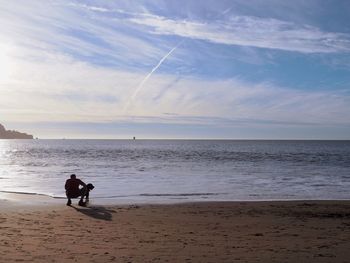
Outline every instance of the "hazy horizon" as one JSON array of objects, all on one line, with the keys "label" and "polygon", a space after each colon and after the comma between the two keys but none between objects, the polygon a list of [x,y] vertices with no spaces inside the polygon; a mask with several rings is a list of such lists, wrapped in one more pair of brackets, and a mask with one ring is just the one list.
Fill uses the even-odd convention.
[{"label": "hazy horizon", "polygon": [[162,0],[144,1],[122,0],[117,2],[64,0],[8,1],[0,0],[0,116],[0,123],[9,129],[28,133],[43,139],[128,139],[132,137],[150,139],[172,139],[303,140],[350,140],[350,2],[343,0],[327,2],[320,0],[286,2],[270,0],[264,1],[222,0],[186,1]]}]

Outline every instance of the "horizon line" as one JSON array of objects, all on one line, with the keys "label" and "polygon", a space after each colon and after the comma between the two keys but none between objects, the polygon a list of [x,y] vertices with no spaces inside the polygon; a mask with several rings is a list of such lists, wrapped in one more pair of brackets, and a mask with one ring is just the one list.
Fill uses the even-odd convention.
[{"label": "horizon line", "polygon": [[350,137],[349,139],[339,139],[311,138],[313,139],[307,138],[283,138],[285,139],[279,138],[274,139],[272,138],[139,138],[135,137],[135,140],[133,137],[129,138],[40,138],[36,137],[32,139],[1,139],[0,137],[0,140],[126,140],[132,140],[130,141],[142,140],[146,141],[147,140],[178,140],[178,141],[182,140],[205,141],[205,140],[222,141],[350,141]]}]

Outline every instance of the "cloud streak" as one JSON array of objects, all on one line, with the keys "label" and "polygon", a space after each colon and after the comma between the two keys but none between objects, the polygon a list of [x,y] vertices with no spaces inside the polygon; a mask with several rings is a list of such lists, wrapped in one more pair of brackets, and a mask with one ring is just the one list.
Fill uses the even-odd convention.
[{"label": "cloud streak", "polygon": [[38,59],[35,54],[37,51],[54,52],[64,54],[80,60],[104,66],[110,66],[122,68],[140,68],[149,66],[154,60],[162,55],[165,49],[157,45],[157,41],[152,40],[160,37],[156,36],[149,36],[146,39],[136,26],[121,20],[116,21],[114,18],[106,18],[103,14],[99,15],[94,14],[97,12],[101,13],[102,8],[95,7],[93,14],[89,10],[78,5],[72,5],[62,4],[66,1],[59,2],[56,5],[54,1],[39,2],[18,4],[13,2],[7,2],[1,5],[0,10],[0,22],[2,26],[0,29],[0,38],[32,51],[34,59]]},{"label": "cloud streak", "polygon": [[[285,20],[288,16],[268,14],[254,5],[254,12],[241,13],[232,1],[202,1],[199,8],[197,1],[187,1],[182,7],[175,1],[133,1],[101,2],[92,0],[85,4],[77,1],[0,1],[0,54],[2,66],[7,70],[0,72],[0,115],[3,122],[17,122],[96,123],[133,124],[165,124],[195,128],[199,126],[217,131],[220,137],[219,127],[248,127],[261,127],[320,126],[350,127],[350,104],[348,71],[338,70],[338,64],[349,70],[350,34],[320,28],[322,24],[317,21],[311,27],[306,20]],[[242,1],[247,8],[251,3]],[[251,132],[259,133],[264,129]]]},{"label": "cloud streak", "polygon": [[[102,68],[72,60],[63,56],[59,57],[52,54],[56,61],[49,60],[40,62],[15,60],[16,71],[11,80],[0,82],[0,115],[4,121],[44,121],[48,120],[57,121],[80,121],[100,122],[137,120],[137,116],[161,118],[166,122],[179,122],[179,118],[185,120],[185,116],[206,116],[210,118],[267,120],[279,122],[333,124],[350,124],[350,97],[346,92],[342,93],[329,91],[305,91],[289,89],[266,83],[254,84],[237,79],[217,80],[202,80],[190,77],[177,78],[172,75],[160,74],[153,75],[144,85],[145,92],[139,92],[133,106],[126,115],[122,110],[128,102],[130,95],[129,91],[138,85],[138,80],[145,78],[142,72],[132,72]],[[164,118],[164,112],[172,113],[173,117]],[[185,123],[194,122],[194,118],[187,118]]]},{"label": "cloud streak", "polygon": [[129,106],[136,97],[147,81],[152,75],[161,65],[179,46],[184,42],[182,41],[179,43],[174,47],[164,56],[161,59],[158,63],[145,77],[140,83],[130,97],[124,107],[123,112],[125,113]]},{"label": "cloud streak", "polygon": [[150,14],[139,14],[141,15],[129,18],[130,22],[145,26],[154,34],[165,35],[174,35],[192,39],[197,39],[219,44],[245,46],[298,52],[305,53],[322,53],[345,52],[350,52],[350,35],[342,33],[332,32],[325,32],[315,27],[307,25],[298,25],[293,23],[271,18],[263,18],[248,16],[232,16],[228,19],[212,21],[210,23],[198,21],[184,20],[176,20]]}]

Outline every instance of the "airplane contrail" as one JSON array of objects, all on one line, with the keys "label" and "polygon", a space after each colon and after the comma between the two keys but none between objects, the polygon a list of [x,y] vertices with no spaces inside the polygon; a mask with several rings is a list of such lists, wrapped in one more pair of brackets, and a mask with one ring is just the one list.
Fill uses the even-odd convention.
[{"label": "airplane contrail", "polygon": [[180,45],[185,41],[183,40],[170,50],[158,63],[145,77],[139,84],[133,93],[130,97],[125,106],[123,110],[124,113],[130,104],[134,99],[147,81],[151,76],[161,65]]}]

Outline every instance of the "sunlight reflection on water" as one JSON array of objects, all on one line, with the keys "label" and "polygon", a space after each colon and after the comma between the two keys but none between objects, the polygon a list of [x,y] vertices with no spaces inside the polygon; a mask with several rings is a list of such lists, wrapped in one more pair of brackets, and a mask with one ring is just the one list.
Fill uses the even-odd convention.
[{"label": "sunlight reflection on water", "polygon": [[64,182],[72,172],[85,181],[93,183],[96,187],[93,194],[94,198],[111,198],[143,201],[176,200],[242,200],[327,199],[349,199],[350,142],[329,141],[203,141],[139,140],[135,141],[123,140],[0,140],[0,190],[45,194],[53,196],[64,196]]}]

